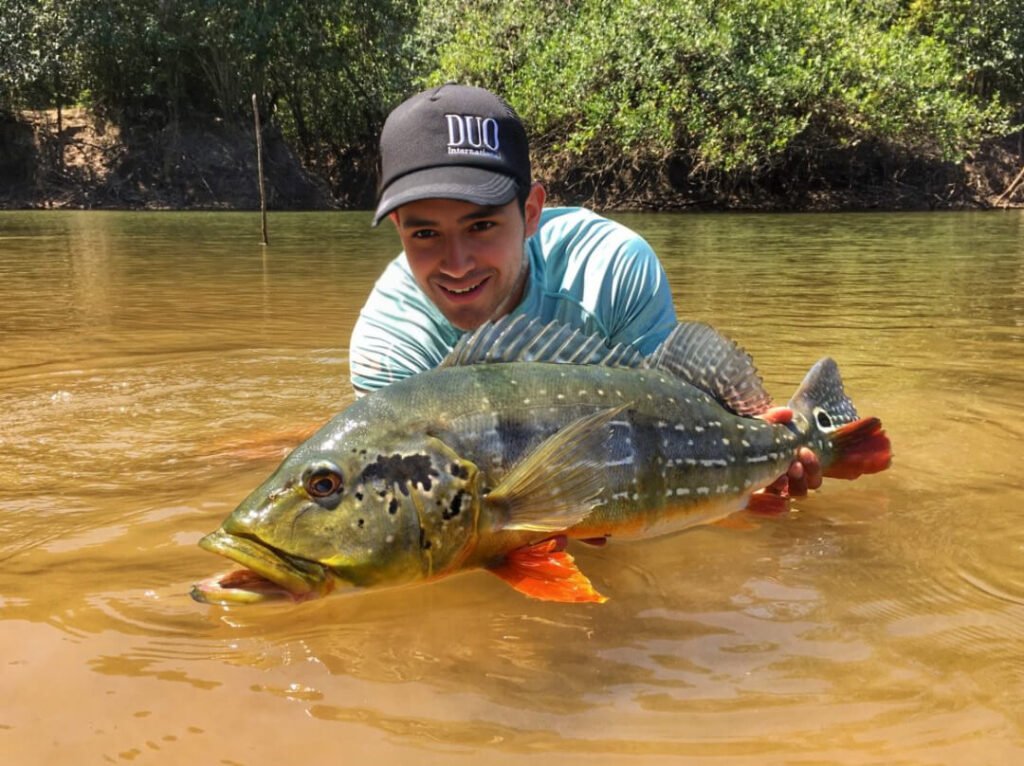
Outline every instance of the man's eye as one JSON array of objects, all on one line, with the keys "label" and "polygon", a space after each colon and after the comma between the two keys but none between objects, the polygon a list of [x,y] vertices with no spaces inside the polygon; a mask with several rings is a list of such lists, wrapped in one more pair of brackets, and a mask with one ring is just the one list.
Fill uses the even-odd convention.
[{"label": "man's eye", "polygon": [[418,239],[425,239],[435,237],[437,233],[433,230],[425,230],[418,230],[412,233],[411,237]]},{"label": "man's eye", "polygon": [[479,221],[474,223],[471,227],[471,231],[479,232],[480,231],[485,231],[492,228],[497,224],[493,221]]}]

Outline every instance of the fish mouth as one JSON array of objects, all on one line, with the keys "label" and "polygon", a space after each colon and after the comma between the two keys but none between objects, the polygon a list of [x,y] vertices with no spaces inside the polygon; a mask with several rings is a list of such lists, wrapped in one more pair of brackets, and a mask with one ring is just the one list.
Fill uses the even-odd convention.
[{"label": "fish mouth", "polygon": [[235,535],[220,529],[200,539],[199,545],[206,550],[225,556],[243,567],[196,583],[190,593],[192,598],[201,603],[229,605],[254,603],[272,600],[304,601],[325,595],[334,589],[336,579],[327,567],[317,562],[288,554],[252,538]]}]

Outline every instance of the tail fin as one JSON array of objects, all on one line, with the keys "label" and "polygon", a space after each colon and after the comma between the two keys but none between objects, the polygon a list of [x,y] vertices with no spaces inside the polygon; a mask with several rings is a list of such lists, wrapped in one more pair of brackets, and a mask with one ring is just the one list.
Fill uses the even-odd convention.
[{"label": "tail fin", "polygon": [[853,479],[863,474],[879,472],[889,467],[892,455],[890,442],[877,418],[859,418],[851,400],[846,396],[838,367],[834,360],[826,357],[814,365],[789,403],[790,408],[803,415],[812,434],[809,446],[818,453],[822,462],[824,477]]},{"label": "tail fin", "polygon": [[823,472],[824,476],[832,478],[854,479],[864,474],[879,472],[888,468],[891,463],[891,444],[878,418],[868,417],[842,426],[830,434],[833,459]]}]

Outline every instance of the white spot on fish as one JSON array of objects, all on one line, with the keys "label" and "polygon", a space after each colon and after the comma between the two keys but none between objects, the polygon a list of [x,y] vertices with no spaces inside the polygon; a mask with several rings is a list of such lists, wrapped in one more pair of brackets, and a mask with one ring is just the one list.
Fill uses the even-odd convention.
[{"label": "white spot on fish", "polygon": [[706,495],[710,493],[710,491],[708,487],[698,487],[696,490],[697,494],[702,495]]},{"label": "white spot on fish", "polygon": [[525,398],[523,401],[524,406],[525,405],[529,405],[531,400],[529,398]]},{"label": "white spot on fish", "polygon": [[604,396],[605,394],[604,390],[602,389],[597,389],[597,394],[601,396]]},{"label": "white spot on fish", "polygon": [[728,445],[730,444],[730,440],[727,438],[723,438],[722,440],[722,444],[727,446]]},{"label": "white spot on fish", "polygon": [[556,397],[559,400],[564,400],[565,397],[564,394],[557,394]]},{"label": "white spot on fish", "polygon": [[678,424],[674,425],[674,429],[681,432],[685,431],[685,425],[681,424]]},{"label": "white spot on fish", "polygon": [[765,455],[757,456],[748,457],[746,460],[747,463],[760,463],[767,462],[769,456]]},{"label": "white spot on fish", "polygon": [[385,542],[389,544],[394,542],[394,535],[390,534],[386,536],[385,541]]},{"label": "white spot on fish", "polygon": [[678,496],[688,495],[690,492],[689,488],[684,487],[680,487],[675,490],[675,494]]},{"label": "white spot on fish", "polygon": [[623,465],[632,465],[634,461],[633,455],[618,461],[609,461],[605,463],[605,467],[611,467]]},{"label": "white spot on fish", "polygon": [[705,429],[703,426],[697,425],[694,430],[698,433],[703,433]]}]

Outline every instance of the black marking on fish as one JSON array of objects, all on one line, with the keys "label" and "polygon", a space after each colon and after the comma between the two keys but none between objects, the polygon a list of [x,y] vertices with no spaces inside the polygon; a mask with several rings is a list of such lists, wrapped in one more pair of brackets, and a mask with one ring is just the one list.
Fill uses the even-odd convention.
[{"label": "black marking on fish", "polygon": [[431,541],[426,538],[426,534],[424,529],[420,526],[420,533],[419,537],[420,541],[420,547],[425,550],[429,550],[431,547]]},{"label": "black marking on fish", "polygon": [[392,497],[389,504],[388,510],[389,514],[393,515],[396,514],[399,508],[399,503],[396,498]]},{"label": "black marking on fish", "polygon": [[428,492],[432,485],[432,476],[437,477],[437,472],[432,469],[429,456],[425,455],[403,456],[397,453],[390,456],[378,455],[376,462],[369,465],[364,469],[361,476],[362,480],[367,482],[378,479],[395,486],[405,495],[409,494],[408,484],[419,485]]},{"label": "black marking on fish", "polygon": [[449,508],[442,512],[442,518],[447,521],[457,517],[461,511],[461,507],[465,492],[464,490],[459,490],[453,498]]},{"label": "black marking on fish", "polygon": [[457,478],[466,479],[470,476],[468,471],[469,470],[457,463],[452,463],[450,469],[452,475]]},{"label": "black marking on fish", "polygon": [[362,501],[364,498],[363,493],[358,491],[354,493],[355,498],[359,501]]},{"label": "black marking on fish", "polygon": [[363,528],[365,523],[365,521],[362,517],[357,520],[357,525],[359,528]]}]

